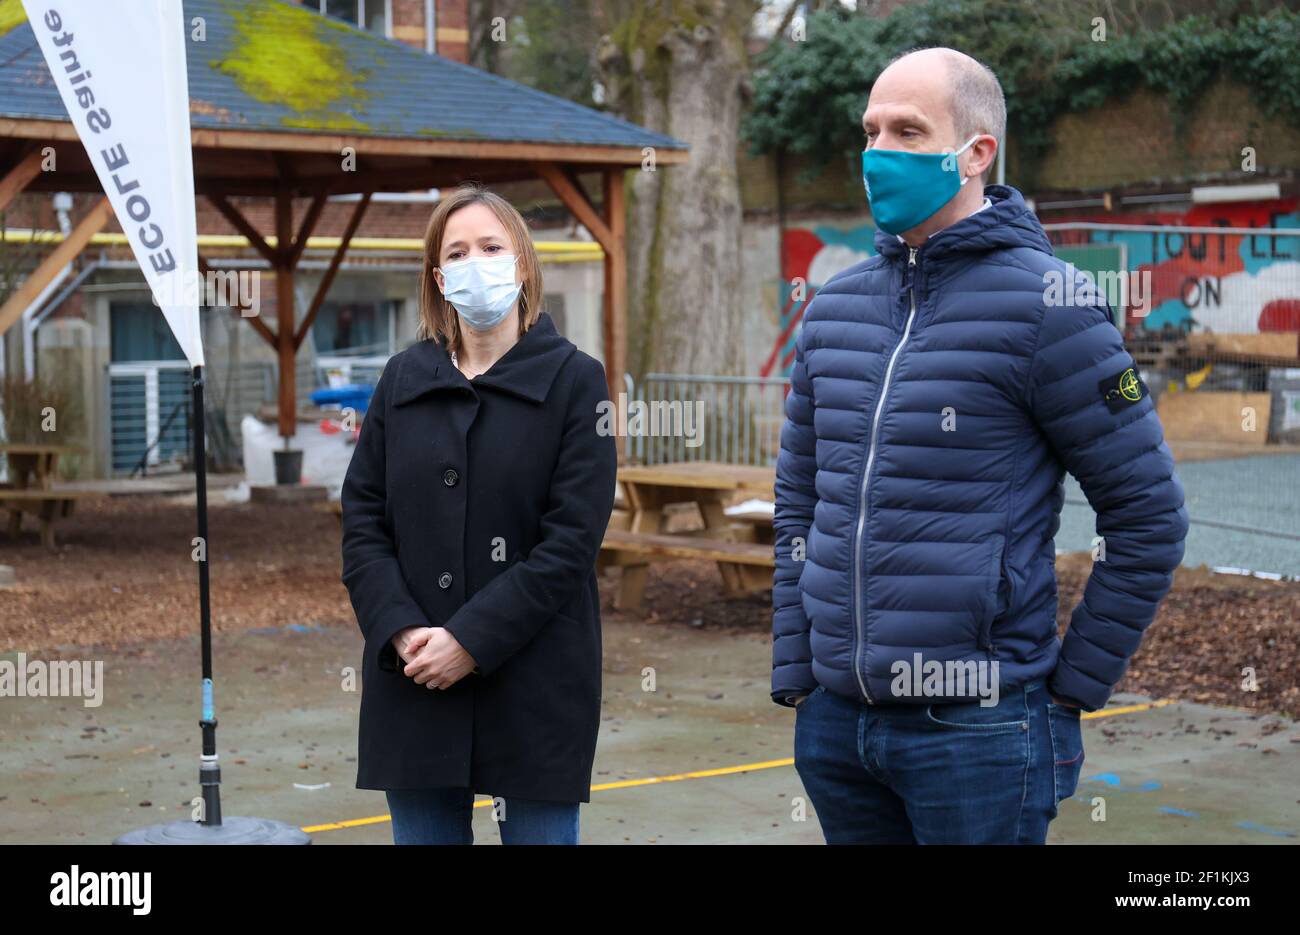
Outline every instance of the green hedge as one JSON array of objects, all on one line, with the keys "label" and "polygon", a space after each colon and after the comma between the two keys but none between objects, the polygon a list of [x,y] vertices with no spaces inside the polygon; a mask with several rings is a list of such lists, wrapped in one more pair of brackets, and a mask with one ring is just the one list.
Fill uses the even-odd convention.
[{"label": "green hedge", "polygon": [[819,168],[838,155],[862,151],[861,119],[871,84],[895,55],[916,47],[951,46],[974,56],[996,72],[1008,98],[1008,134],[1015,140],[1019,177],[1029,186],[1050,144],[1052,122],[1062,114],[1092,109],[1141,87],[1168,96],[1177,130],[1185,134],[1197,100],[1221,74],[1247,87],[1264,114],[1300,128],[1300,13],[1281,8],[1266,15],[1245,15],[1226,25],[1203,16],[1190,16],[1164,28],[1139,30],[1118,36],[1110,26],[1106,41],[1094,41],[1091,14],[1042,4],[1035,0],[933,0],[903,7],[887,18],[861,17],[833,9],[810,16],[804,42],[778,41],[759,59],[753,101],[742,128],[753,156],[780,151],[812,155]]}]

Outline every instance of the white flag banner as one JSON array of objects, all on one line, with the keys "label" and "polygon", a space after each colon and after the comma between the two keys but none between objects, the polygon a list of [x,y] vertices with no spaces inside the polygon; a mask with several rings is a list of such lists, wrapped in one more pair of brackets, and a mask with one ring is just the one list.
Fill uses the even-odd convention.
[{"label": "white flag banner", "polygon": [[69,115],[158,304],[191,366],[204,365],[199,319],[200,280],[197,262],[195,202],[182,0],[133,0],[123,3],[100,0],[23,0],[30,23]]}]

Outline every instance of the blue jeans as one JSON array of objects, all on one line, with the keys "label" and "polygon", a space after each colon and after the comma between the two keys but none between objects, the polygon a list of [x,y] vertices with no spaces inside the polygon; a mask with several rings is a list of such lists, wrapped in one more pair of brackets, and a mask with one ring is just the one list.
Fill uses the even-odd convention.
[{"label": "blue jeans", "polygon": [[[459,788],[386,790],[395,844],[473,844],[472,817],[474,795],[471,790]],[[510,798],[502,800],[498,828],[503,844],[579,844],[579,804]]]},{"label": "blue jeans", "polygon": [[1079,710],[1054,705],[1041,680],[1003,690],[998,704],[986,708],[972,700],[957,703],[870,705],[818,688],[796,707],[795,766],[818,816],[827,843],[1043,844],[1060,802],[1074,794],[1084,758]]}]

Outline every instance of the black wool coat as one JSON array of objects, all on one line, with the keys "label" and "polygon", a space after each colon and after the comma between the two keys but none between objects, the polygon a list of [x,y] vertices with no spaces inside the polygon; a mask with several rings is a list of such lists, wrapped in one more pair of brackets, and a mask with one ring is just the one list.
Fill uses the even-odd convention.
[{"label": "black wool coat", "polygon": [[[422,340],[389,360],[375,389],[343,486],[343,576],[364,640],[357,788],[374,789],[468,787],[479,793],[564,802],[588,801],[601,701],[601,632],[595,561],[611,513],[616,483],[616,438],[597,431],[600,404],[608,398],[604,367],[559,334],[546,313],[488,371],[469,380],[453,366],[442,340]],[[428,689],[404,675],[390,637],[411,626],[446,627],[475,659],[477,670],[446,690]]]}]

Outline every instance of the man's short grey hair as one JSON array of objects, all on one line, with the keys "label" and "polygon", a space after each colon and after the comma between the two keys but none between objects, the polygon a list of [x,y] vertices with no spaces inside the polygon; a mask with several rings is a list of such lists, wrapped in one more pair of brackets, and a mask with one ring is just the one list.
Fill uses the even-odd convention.
[{"label": "man's short grey hair", "polygon": [[[972,57],[946,48],[950,54],[944,56],[949,71],[951,112],[956,138],[955,146],[961,146],[975,134],[988,134],[997,138],[999,149],[1004,145],[1006,125],[1006,105],[1004,93],[997,77],[990,68]],[[889,62],[890,66],[905,56],[927,49],[914,48],[895,57]],[[982,181],[987,182],[993,164],[982,174]]]}]

